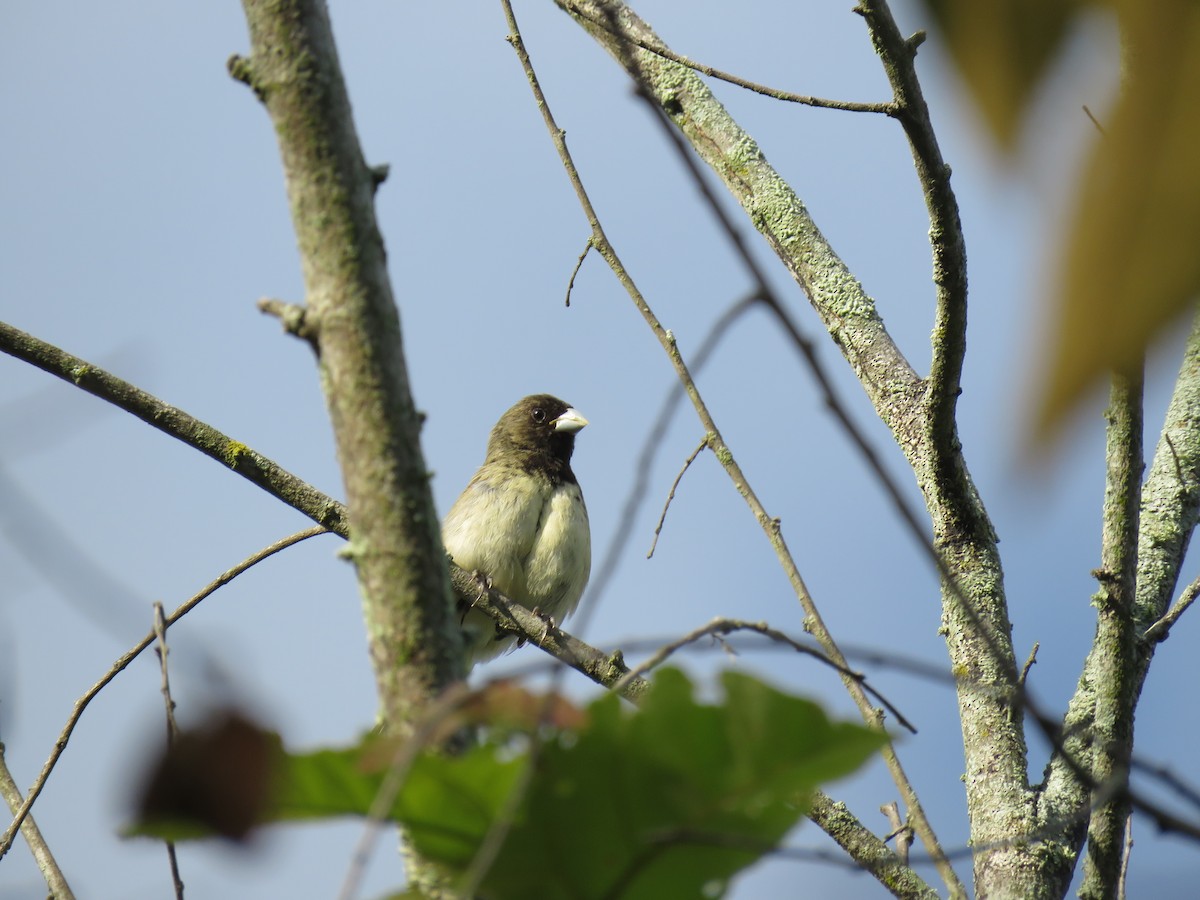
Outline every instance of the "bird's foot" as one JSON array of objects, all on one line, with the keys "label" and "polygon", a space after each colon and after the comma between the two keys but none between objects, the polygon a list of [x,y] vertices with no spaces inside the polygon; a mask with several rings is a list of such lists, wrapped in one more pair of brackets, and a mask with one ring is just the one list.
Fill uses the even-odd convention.
[{"label": "bird's foot", "polygon": [[467,614],[473,606],[477,603],[492,590],[493,586],[492,580],[490,576],[478,570],[472,570],[470,576],[479,592],[470,604],[460,601],[458,605],[461,613],[459,624],[461,628],[465,622]]},{"label": "bird's foot", "polygon": [[486,573],[479,570],[472,570],[472,577],[480,588],[483,593],[491,591],[493,587],[493,582],[491,576]]},{"label": "bird's foot", "polygon": [[556,623],[552,615],[543,613],[538,607],[534,607],[531,611],[543,624],[542,641],[546,640],[552,633],[556,633],[558,630]]}]

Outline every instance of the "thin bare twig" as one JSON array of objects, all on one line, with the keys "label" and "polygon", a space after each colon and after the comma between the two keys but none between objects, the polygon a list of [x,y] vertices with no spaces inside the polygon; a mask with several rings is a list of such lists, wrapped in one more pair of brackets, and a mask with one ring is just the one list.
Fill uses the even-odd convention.
[{"label": "thin bare twig", "polygon": [[622,690],[627,682],[642,675],[661,664],[678,650],[707,636],[717,636],[739,631],[750,631],[764,636],[775,642],[785,645],[800,653],[811,657],[834,669],[844,678],[852,681],[873,698],[891,714],[901,726],[915,734],[917,730],[897,708],[866,682],[866,676],[830,658],[821,651],[798,642],[786,634],[763,623],[718,617],[678,639],[665,644],[647,659],[633,668],[613,685],[614,690]]},{"label": "thin bare twig", "polygon": [[[115,662],[108,672],[77,700],[45,764],[30,789],[20,809],[15,813],[13,821],[0,839],[0,859],[11,849],[14,837],[45,785],[49,776],[66,748],[74,729],[90,702],[122,671],[157,638],[152,630]],[[284,538],[262,549],[231,568],[177,608],[165,621],[166,626],[174,624],[207,597],[255,565],[286,548],[309,538],[329,532],[324,526],[315,526]]]},{"label": "thin bare twig", "polygon": [[584,249],[579,256],[571,273],[565,296],[565,306],[570,307],[571,295],[575,282],[575,280],[588,254],[593,248],[593,244],[590,236]]},{"label": "thin bare twig", "polygon": [[722,70],[695,61],[675,53],[664,45],[651,43],[635,36],[626,36],[619,31],[613,30],[607,20],[589,15],[587,11],[567,0],[562,5],[575,15],[619,38],[626,39],[638,47],[707,76],[777,100],[818,108],[889,115],[894,116],[897,111],[896,104],[887,102],[856,102],[821,98],[789,92],[759,84]]},{"label": "thin bare twig", "polygon": [[668,510],[678,487],[684,475],[698,456],[708,445],[708,436],[706,435],[699,443],[695,449],[686,459],[681,469],[674,480],[669,491],[661,514],[654,531],[654,537],[650,548],[647,554],[647,559],[652,558],[658,539],[663,527]]},{"label": "thin bare twig", "polygon": [[[653,465],[658,448],[662,445],[680,401],[685,395],[684,385],[674,378],[650,430],[647,434],[634,467],[635,476],[612,533],[605,556],[588,587],[587,601],[574,618],[576,630],[582,633],[608,587],[631,539],[639,510],[649,491]],[[694,373],[699,374],[724,336],[736,321],[759,302],[760,298],[757,293],[750,293],[728,308],[714,322],[695,352],[691,368]]]},{"label": "thin bare twig", "polygon": [[1200,810],[1200,790],[1177,775],[1167,767],[1159,764],[1133,759],[1130,767],[1160,782],[1175,794],[1177,798],[1183,799],[1196,808]]},{"label": "thin bare twig", "polygon": [[893,801],[880,806],[880,810],[888,820],[892,830],[884,838],[884,842],[896,838],[896,853],[906,866],[909,862],[909,851],[914,837],[911,827],[901,819],[897,802]]},{"label": "thin bare twig", "polygon": [[1200,577],[1196,577],[1185,589],[1181,595],[1168,612],[1146,629],[1142,637],[1143,641],[1149,644],[1157,644],[1167,639],[1171,629],[1179,619],[1190,607],[1200,595]]},{"label": "thin bare twig", "polygon": [[[707,408],[671,334],[663,328],[609,244],[580,179],[563,137],[541,92],[527,55],[517,36],[514,43],[555,146],[593,230],[597,246],[666,351],[710,439],[710,447],[765,532],[805,613],[806,626],[833,662],[846,667],[845,660],[805,584],[776,519],[769,515],[750,485]],[[770,303],[772,296],[767,277],[698,168],[664,109],[656,100],[631,44],[623,36],[630,33],[629,23],[637,21],[642,31],[653,34],[624,4],[608,3],[596,6],[609,25],[607,36],[619,35],[608,49],[621,61],[677,151],[681,160],[748,271],[753,275],[758,292]],[[887,767],[904,800],[916,830],[929,852],[937,856],[939,843],[912,784],[890,742],[881,751]],[[856,681],[843,676],[843,682],[867,724],[881,729],[883,718]],[[965,888],[947,860],[937,866],[953,895],[965,896]],[[934,559],[943,571],[946,566],[934,550]],[[807,356],[815,366],[815,353]],[[917,529],[925,546],[924,533]],[[782,309],[776,301],[774,305],[781,314]]]},{"label": "thin bare twig", "polygon": [[1103,896],[1119,878],[1125,825],[1131,810],[1128,789],[1129,766],[1133,750],[1133,724],[1136,701],[1137,628],[1135,614],[1143,457],[1143,377],[1140,367],[1133,373],[1112,373],[1106,432],[1106,473],[1101,536],[1101,567],[1095,574],[1099,584],[1093,600],[1097,610],[1096,635],[1084,669],[1094,686],[1094,709],[1088,741],[1092,744],[1090,758],[1082,757],[1090,780],[1106,788],[1109,795],[1102,803],[1092,798],[1080,896]]},{"label": "thin bare twig", "polygon": [[[49,900],[74,900],[74,896],[51,851],[32,816],[26,815],[20,827],[21,834],[25,839],[45,879],[49,893]],[[11,812],[15,812],[22,807],[24,802],[19,789],[7,765],[4,744],[0,742],[0,793]]]},{"label": "thin bare twig", "polygon": [[1024,690],[1030,670],[1037,660],[1037,655],[1040,648],[1040,643],[1035,641],[1032,647],[1029,655],[1021,670],[1018,680],[1018,685]]},{"label": "thin bare twig", "polygon": [[1082,109],[1088,118],[1100,134],[1102,136],[1107,136],[1106,130],[1092,112],[1087,104],[1083,104]]},{"label": "thin bare twig", "polygon": [[[784,539],[777,520],[768,514],[744,475],[703,400],[672,335],[662,325],[624,266],[606,235],[575,166],[563,133],[555,121],[523,44],[509,0],[501,0],[510,29],[508,39],[518,56],[552,141],[592,230],[596,248],[605,259],[665,351],[709,438],[709,449],[713,451],[765,532],[806,613],[806,623],[831,660],[845,667],[846,663],[815,605]],[[881,752],[925,845],[935,856],[939,851],[939,843],[912,785],[889,742]],[[843,682],[869,724],[882,730],[882,714],[874,708],[862,687],[854,679],[843,676]],[[961,882],[944,857],[937,867],[955,895],[966,895]],[[734,228],[731,238],[741,251],[746,250]],[[748,265],[757,272],[752,258]]]},{"label": "thin bare twig", "polygon": [[[160,661],[161,679],[161,692],[164,699],[167,730],[167,745],[169,749],[174,743],[178,733],[178,728],[175,716],[175,704],[171,695],[168,671],[168,658],[169,650],[166,640],[167,627],[163,604],[156,600],[153,605],[154,621],[153,628],[156,640],[156,653]],[[176,900],[183,900],[184,888],[179,869],[175,843],[168,839],[164,841],[168,857]]]},{"label": "thin bare twig", "polygon": [[1132,831],[1133,818],[1131,813],[1126,819],[1123,849],[1117,887],[1117,900],[1127,900],[1126,886],[1129,864],[1134,843]]},{"label": "thin bare twig", "polygon": [[352,854],[350,863],[338,894],[339,900],[351,900],[357,893],[374,845],[388,812],[394,804],[411,768],[421,751],[432,744],[436,735],[441,731],[446,720],[477,692],[470,691],[463,681],[445,690],[440,698],[426,708],[410,736],[398,742],[386,774],[368,810],[363,830]]}]

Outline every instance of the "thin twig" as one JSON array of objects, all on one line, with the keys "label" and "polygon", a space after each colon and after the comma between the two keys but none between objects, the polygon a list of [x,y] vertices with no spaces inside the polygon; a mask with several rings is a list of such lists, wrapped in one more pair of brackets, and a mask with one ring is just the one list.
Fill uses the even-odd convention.
[{"label": "thin twig", "polygon": [[[782,535],[778,520],[768,514],[747,480],[704,402],[672,335],[664,328],[625,268],[606,235],[575,166],[563,133],[555,121],[523,44],[509,0],[501,0],[510,29],[508,39],[518,56],[548,132],[592,230],[596,248],[604,258],[667,354],[710,440],[710,446],[768,537],[806,614],[806,623],[831,660],[842,666],[846,664],[832,636],[826,627]],[[935,855],[938,851],[938,841],[912,784],[889,742],[881,751],[925,846]],[[868,723],[882,730],[882,717],[857,681],[844,676],[843,682]],[[938,870],[955,895],[966,895],[961,882],[947,862],[941,862]],[[743,252],[745,248],[734,228],[730,237]],[[721,216],[721,205],[712,197],[716,215]],[[759,270],[751,257],[747,264],[755,273]],[[614,8],[606,6],[602,11],[615,14]],[[759,284],[766,284],[766,278],[759,277]],[[707,188],[700,178],[700,190]],[[666,132],[675,140],[673,129]]]},{"label": "thin twig", "polygon": [[[576,630],[582,633],[598,607],[622,560],[626,558],[625,550],[633,536],[635,523],[642,504],[648,495],[656,452],[662,445],[680,401],[685,395],[684,385],[676,378],[672,381],[652,426],[646,436],[634,467],[635,475],[614,528],[602,563],[597,567],[586,598],[574,620]],[[732,325],[762,299],[752,292],[725,310],[712,325],[696,351],[691,368],[698,375]]]},{"label": "thin twig", "polygon": [[1100,134],[1102,136],[1108,136],[1103,126],[1092,112],[1087,104],[1083,104],[1082,109],[1088,118],[1092,123]]},{"label": "thin twig", "polygon": [[570,307],[571,295],[575,282],[576,277],[580,271],[586,257],[593,248],[593,244],[590,236],[584,249],[579,256],[571,273],[565,297],[565,306]]},{"label": "thin twig", "polygon": [[[21,834],[25,839],[45,879],[49,893],[49,900],[74,900],[74,896],[51,851],[32,816],[26,815],[20,827]],[[0,743],[0,793],[11,812],[15,812],[23,805],[23,799],[19,789],[7,765],[4,743]]]},{"label": "thin twig", "polygon": [[591,16],[582,8],[577,6],[569,0],[564,0],[563,6],[576,16],[619,38],[628,40],[638,47],[707,76],[774,99],[818,108],[889,115],[895,115],[897,110],[895,103],[883,102],[872,103],[827,99],[780,90],[756,83],[733,74],[695,61],[675,53],[662,44],[654,44],[635,36],[626,36],[621,32],[612,30],[609,21]]},{"label": "thin twig", "polygon": [[1129,864],[1134,843],[1132,831],[1133,818],[1131,813],[1126,819],[1123,849],[1117,887],[1117,900],[1126,900],[1127,896],[1126,891]]},{"label": "thin twig", "polygon": [[909,862],[909,851],[914,837],[911,827],[901,819],[898,805],[894,800],[881,806],[880,810],[888,820],[892,831],[884,838],[885,842],[893,838],[896,838],[896,854],[906,866]]},{"label": "thin twig", "polygon": [[1028,675],[1032,667],[1037,662],[1037,655],[1040,648],[1040,643],[1035,641],[1032,647],[1029,655],[1023,666],[1018,679],[1018,684],[1023,690],[1026,684]]},{"label": "thin twig", "polygon": [[[167,627],[163,604],[156,600],[153,605],[154,621],[153,629],[156,639],[156,653],[160,661],[161,679],[161,690],[164,700],[167,731],[167,748],[172,747],[179,732],[175,716],[175,704],[171,695],[168,671],[168,658],[169,650],[166,640]],[[175,843],[167,838],[164,842],[166,848],[176,899],[183,900],[184,888],[179,869]]]},{"label": "thin twig", "polygon": [[1185,589],[1181,595],[1166,614],[1152,624],[1143,634],[1143,641],[1151,645],[1160,643],[1168,638],[1171,629],[1200,595],[1200,577],[1196,577]]},{"label": "thin twig", "polygon": [[1177,775],[1166,766],[1133,759],[1131,763],[1131,768],[1143,773],[1160,782],[1172,791],[1177,797],[1186,801],[1193,806],[1200,809],[1200,790]]},{"label": "thin twig", "polygon": [[654,530],[654,535],[651,546],[647,554],[647,559],[652,558],[658,539],[663,527],[668,510],[678,487],[684,475],[701,452],[708,447],[709,440],[707,434],[699,443],[696,448],[686,459],[681,469],[674,480],[670,489],[657,524]]},{"label": "thin twig", "polygon": [[751,631],[764,636],[775,642],[783,644],[802,654],[809,656],[837,671],[845,679],[852,681],[873,698],[891,714],[901,726],[915,734],[917,730],[902,713],[881,694],[866,682],[866,676],[830,658],[820,650],[804,645],[786,634],[763,623],[718,617],[678,639],[665,644],[647,659],[633,668],[613,685],[613,689],[619,691],[630,681],[658,666],[680,649],[705,637],[723,635],[739,631]]},{"label": "thin twig", "polygon": [[[457,886],[460,898],[475,897],[480,886],[494,863],[514,825],[522,803],[537,772],[540,754],[544,743],[539,727],[532,732],[529,751],[522,769],[499,807],[462,878]],[[548,709],[552,698],[557,696],[557,690],[547,693],[542,710]]]},{"label": "thin twig", "polygon": [[[13,821],[0,839],[0,859],[11,849],[15,834],[25,819],[66,747],[79,720],[90,702],[122,671],[138,656],[155,641],[156,635],[151,631],[115,662],[108,672],[77,700],[45,764],[31,787],[20,809],[15,813]],[[255,565],[286,548],[307,539],[331,531],[323,526],[315,526],[284,538],[255,553],[224,573],[176,609],[165,621],[167,627],[174,624],[207,597]]]}]

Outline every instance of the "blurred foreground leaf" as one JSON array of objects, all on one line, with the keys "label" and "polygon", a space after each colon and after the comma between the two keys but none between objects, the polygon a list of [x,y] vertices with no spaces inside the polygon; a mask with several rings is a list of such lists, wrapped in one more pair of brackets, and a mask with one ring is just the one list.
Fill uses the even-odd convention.
[{"label": "blurred foreground leaf", "polygon": [[955,63],[971,92],[975,103],[997,142],[1006,151],[1012,149],[1027,105],[1041,79],[1054,61],[1073,18],[1087,3],[1083,0],[924,0],[925,6],[933,16]]},{"label": "blurred foreground leaf", "polygon": [[1125,0],[1118,4],[1127,52],[1127,73],[1122,95],[1102,138],[1098,140],[1081,185],[1062,260],[1061,297],[1054,318],[1048,379],[1043,389],[1037,419],[1040,433],[1054,428],[1093,383],[1113,369],[1129,372],[1139,367],[1148,344],[1166,326],[1179,320],[1200,293],[1200,98],[1200,5],[1192,0]]},{"label": "blurred foreground leaf", "polygon": [[[416,758],[388,818],[403,823],[418,852],[453,872],[464,873],[508,806],[512,790],[525,790],[512,818],[501,823],[502,847],[480,886],[479,895],[490,898],[653,898],[721,896],[730,877],[775,847],[805,812],[813,788],[855,770],[884,742],[885,736],[858,725],[831,722],[816,704],[782,693],[743,673],[724,674],[725,699],[716,705],[698,703],[684,674],[667,668],[658,673],[640,708],[632,709],[610,694],[590,704],[586,716],[565,717],[580,727],[540,729],[537,749],[516,751],[512,740],[485,742],[454,758],[425,752]],[[278,789],[270,822],[367,813],[386,775],[387,754],[376,740],[353,748],[285,756],[276,777]],[[139,833],[160,833],[144,826]]]}]

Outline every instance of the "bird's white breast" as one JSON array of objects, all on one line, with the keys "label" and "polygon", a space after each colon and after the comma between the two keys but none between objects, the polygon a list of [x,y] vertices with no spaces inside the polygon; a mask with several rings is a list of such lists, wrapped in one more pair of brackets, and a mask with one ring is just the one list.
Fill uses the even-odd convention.
[{"label": "bird's white breast", "polygon": [[527,581],[526,590],[531,602],[548,615],[561,619],[573,612],[579,601],[590,574],[590,530],[582,494],[577,484],[562,484],[554,490],[546,504],[544,516],[526,565]]},{"label": "bird's white breast", "polygon": [[[443,541],[449,554],[461,568],[487,575],[495,587],[511,599],[561,621],[577,607],[590,573],[590,531],[582,494],[577,484],[551,485],[548,480],[529,479],[524,490],[513,490],[513,482],[506,480],[500,490],[486,480],[475,479],[456,502],[443,523]],[[493,643],[494,624],[481,613],[471,612],[463,623],[475,659],[489,658],[512,644],[512,640]]]}]

